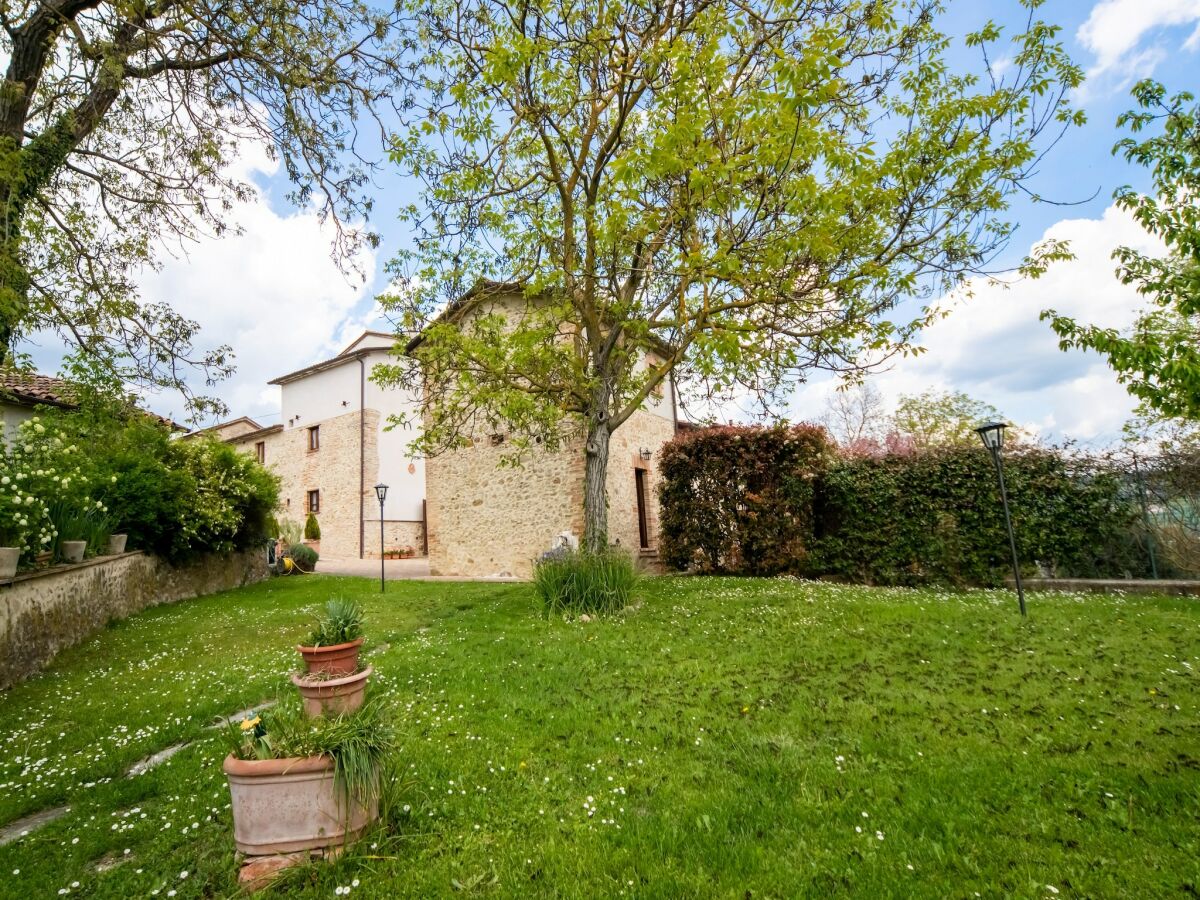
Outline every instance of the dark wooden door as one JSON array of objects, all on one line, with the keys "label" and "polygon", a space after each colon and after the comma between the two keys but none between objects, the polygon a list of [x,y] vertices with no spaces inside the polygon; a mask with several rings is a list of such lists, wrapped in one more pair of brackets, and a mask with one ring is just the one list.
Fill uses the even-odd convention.
[{"label": "dark wooden door", "polygon": [[649,534],[646,501],[646,471],[642,469],[635,469],[635,478],[640,547],[644,549],[649,548]]}]

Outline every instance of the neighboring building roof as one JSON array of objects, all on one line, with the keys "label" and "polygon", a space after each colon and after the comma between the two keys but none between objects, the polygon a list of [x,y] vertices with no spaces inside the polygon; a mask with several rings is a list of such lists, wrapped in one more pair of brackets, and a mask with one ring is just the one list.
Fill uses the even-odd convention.
[{"label": "neighboring building roof", "polygon": [[366,330],[353,341],[343,350],[337,355],[342,356],[348,354],[357,346],[366,339],[373,337],[388,339],[394,343],[395,339],[395,335],[391,333],[373,330]]},{"label": "neighboring building roof", "polygon": [[[490,297],[504,296],[524,292],[524,282],[504,282],[481,279],[470,289],[449,303],[433,320],[430,324],[435,324],[442,321],[451,321],[457,318],[467,309],[474,304]],[[424,331],[413,337],[405,347],[405,352],[410,353],[418,347],[424,339]]]},{"label": "neighboring building roof", "polygon": [[283,426],[280,422],[271,426],[263,427],[258,430],[233,436],[225,439],[226,443],[234,444],[247,442],[257,440],[269,435],[283,431]]},{"label": "neighboring building roof", "polygon": [[[31,372],[0,368],[0,402],[6,401],[24,406],[47,405],[68,409],[74,408],[76,404],[70,384],[62,379]],[[172,420],[149,411],[142,412],[176,432],[188,431],[186,427],[180,425]]]},{"label": "neighboring building roof", "polygon": [[369,336],[378,336],[390,338],[395,336],[381,332],[365,331],[338,356],[318,362],[301,369],[280,376],[267,382],[272,385],[283,385],[322,371],[329,370],[387,349],[382,347],[374,346],[353,350],[355,346]]},{"label": "neighboring building roof", "polygon": [[[455,320],[472,306],[487,299],[524,293],[525,287],[523,282],[504,282],[481,279],[469,290],[448,304],[429,324]],[[666,354],[671,352],[669,346],[654,334],[649,334],[646,338],[649,344],[659,352]],[[411,353],[424,341],[424,331],[411,338],[405,348],[405,353]]]},{"label": "neighboring building roof", "polygon": [[0,400],[9,400],[20,405],[31,405],[43,404],[69,408],[72,404],[69,385],[60,379],[31,372],[3,369],[0,373]]},{"label": "neighboring building roof", "polygon": [[219,432],[228,428],[242,424],[247,425],[253,430],[258,430],[264,428],[261,424],[246,416],[243,416],[233,419],[190,432],[183,439],[188,439],[213,432]]}]

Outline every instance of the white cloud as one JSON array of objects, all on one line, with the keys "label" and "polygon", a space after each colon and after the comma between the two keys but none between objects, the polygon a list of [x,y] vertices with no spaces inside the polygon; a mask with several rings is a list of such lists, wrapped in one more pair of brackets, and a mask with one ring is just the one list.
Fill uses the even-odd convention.
[{"label": "white cloud", "polygon": [[[1135,404],[1102,359],[1091,353],[1060,351],[1050,326],[1038,318],[1049,307],[1087,323],[1119,328],[1130,325],[1144,302],[1137,293],[1117,280],[1110,252],[1120,244],[1160,253],[1162,248],[1127,215],[1111,205],[1099,219],[1067,219],[1050,226],[1043,237],[1070,241],[1076,260],[1052,266],[1043,278],[1006,286],[976,282],[973,297],[959,302],[948,316],[924,331],[921,342],[928,352],[902,361],[871,379],[892,406],[899,394],[915,394],[927,390],[960,390],[997,407],[1015,423],[1054,440],[1066,438],[1103,442],[1114,438]],[[835,383],[822,380],[800,388],[792,403],[792,418],[812,420],[819,418]]]},{"label": "white cloud", "polygon": [[[1084,47],[1095,54],[1095,61],[1088,71],[1089,82],[1098,83],[1111,90],[1119,90],[1135,79],[1148,76],[1174,47],[1158,44],[1148,47],[1142,47],[1142,39],[1161,28],[1189,25],[1200,21],[1200,0],[1100,0],[1092,9],[1090,15],[1077,31],[1076,37]],[[1182,46],[1193,51],[1199,42],[1200,28]]]},{"label": "white cloud", "polygon": [[[245,233],[203,240],[187,248],[187,257],[165,258],[160,272],[147,272],[139,283],[144,300],[168,302],[182,314],[201,323],[198,346],[231,345],[236,357],[237,372],[231,379],[203,392],[218,392],[235,415],[263,416],[263,424],[271,424],[279,410],[278,389],[266,384],[272,378],[339,352],[351,340],[345,324],[367,296],[369,287],[356,276],[343,274],[331,257],[331,233],[312,210],[291,210],[282,215],[272,210],[261,192],[253,202],[236,206],[230,217],[241,225]],[[259,150],[253,150],[234,165],[237,177],[274,173],[276,166]],[[177,397],[161,396],[153,405],[162,412],[183,415]],[[374,271],[374,255],[366,252],[358,262],[365,272]]]}]

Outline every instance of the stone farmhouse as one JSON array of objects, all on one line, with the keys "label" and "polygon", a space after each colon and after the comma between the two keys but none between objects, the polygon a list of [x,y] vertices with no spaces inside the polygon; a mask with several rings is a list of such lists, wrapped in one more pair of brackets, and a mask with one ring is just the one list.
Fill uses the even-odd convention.
[{"label": "stone farmhouse", "polygon": [[278,518],[303,524],[312,512],[321,528],[320,554],[335,559],[379,557],[380,511],[373,486],[380,481],[389,485],[383,516],[385,550],[412,548],[418,555],[425,551],[425,463],[406,452],[413,433],[386,429],[389,414],[414,411],[412,399],[399,392],[383,390],[368,379],[374,365],[386,361],[394,336],[368,330],[336,356],[278,377],[269,383],[280,387],[281,407],[280,422],[264,427],[249,417],[240,417],[188,435],[210,434],[253,455],[280,476],[282,489]]},{"label": "stone farmhouse", "polygon": [[[529,575],[534,558],[559,543],[564,532],[579,536],[583,529],[583,436],[556,452],[535,448],[518,468],[499,466],[506,438],[503,434],[472,435],[471,446],[425,460],[408,455],[415,431],[385,430],[389,415],[403,413],[414,419],[418,403],[403,391],[382,389],[368,380],[374,364],[385,361],[395,336],[368,331],[335,357],[276,378],[270,383],[281,386],[281,422],[264,428],[246,416],[203,430],[252,454],[282,477],[281,516],[302,523],[310,510],[316,515],[321,529],[320,552],[326,559],[379,557],[379,508],[373,486],[379,481],[389,485],[384,518],[385,550],[409,547],[427,555],[431,574],[473,576],[501,574]],[[658,450],[676,434],[677,420],[674,383],[667,383],[612,436],[609,467],[609,529],[611,540],[632,551],[644,567],[657,568],[658,522]],[[519,293],[489,298],[489,312],[499,303],[515,307],[524,300]],[[473,305],[464,297],[446,313],[469,316]]]}]

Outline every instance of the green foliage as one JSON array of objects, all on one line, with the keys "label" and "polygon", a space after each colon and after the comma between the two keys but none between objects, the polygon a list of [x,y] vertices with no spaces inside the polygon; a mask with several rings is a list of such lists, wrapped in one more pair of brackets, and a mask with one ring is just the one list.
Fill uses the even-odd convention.
[{"label": "green foliage", "polygon": [[281,541],[287,546],[295,546],[300,544],[303,538],[303,526],[294,520],[286,518],[278,522],[279,526],[278,534]]},{"label": "green foliage", "polygon": [[172,544],[173,552],[200,550],[225,553],[249,548],[264,540],[268,519],[277,505],[279,488],[278,478],[250,457],[229,445],[212,439],[202,438],[171,444],[171,460],[194,481],[195,493],[187,498],[183,518],[177,522]]},{"label": "green foliage", "polygon": [[302,571],[312,572],[319,558],[318,552],[313,548],[302,543],[289,544],[284,552],[285,556],[291,558]]},{"label": "green foliage", "polygon": [[[684,392],[717,399],[748,394],[768,409],[779,409],[788,380],[812,368],[842,370],[913,349],[914,335],[938,313],[915,302],[985,270],[1012,234],[1008,199],[1032,178],[1042,151],[1064,128],[1083,120],[1068,98],[1083,76],[1062,47],[1059,27],[1036,19],[1038,3],[1028,2],[1027,30],[1011,35],[990,24],[965,38],[965,53],[941,29],[940,4],[887,0],[754,7],[730,0],[692,4],[532,4],[507,0],[404,0],[423,30],[412,67],[426,89],[414,99],[413,128],[393,138],[391,158],[424,186],[419,202],[401,211],[416,239],[393,265],[400,289],[383,300],[405,334],[422,336],[410,355],[399,341],[394,364],[374,373],[385,384],[411,386],[424,403],[418,449],[432,454],[502,430],[518,452],[538,439],[551,448],[561,441],[564,412],[587,435],[586,476],[602,486],[609,438],[675,370],[686,374]],[[585,509],[585,545],[595,550],[606,532],[605,507],[594,487]],[[1015,61],[1002,77],[988,61],[1003,58]]]},{"label": "green foliage", "polygon": [[198,370],[209,385],[232,372],[230,348],[194,349],[199,324],[164,303],[140,300],[136,273],[153,266],[164,243],[230,230],[230,209],[254,196],[252,185],[230,162],[246,142],[270,144],[301,208],[315,203],[337,223],[335,250],[344,261],[377,238],[360,225],[373,203],[367,180],[371,164],[356,148],[360,122],[400,106],[402,37],[395,12],[361,0],[313,0],[309,2],[201,3],[120,3],[4,4],[0,47],[7,74],[0,98],[0,310],[0,364],[9,359],[15,344],[41,331],[59,334],[77,363],[141,382],[182,391],[191,413],[223,409],[218,398],[193,396],[187,385],[188,370]]},{"label": "green foliage", "polygon": [[320,540],[321,532],[319,524],[315,514],[311,512],[307,515],[304,527],[304,539],[313,541]]},{"label": "green foliage", "polygon": [[273,707],[260,713],[253,713],[241,722],[227,724],[225,735],[229,752],[239,759],[281,759],[326,756],[334,760],[336,785],[345,795],[363,804],[379,798],[381,769],[395,745],[390,709],[379,699],[370,699],[357,711],[331,716],[310,717],[305,715],[295,693],[289,693]]},{"label": "green foliage", "polygon": [[[174,561],[204,553],[249,549],[263,539],[278,498],[278,479],[248,455],[213,440],[173,441],[165,424],[122,402],[114,402],[80,385],[77,410],[47,409],[21,427],[20,438],[0,453],[9,485],[0,476],[0,527],[6,519],[5,491],[19,485],[23,496],[35,498],[31,506],[22,500],[29,535],[43,531],[42,547],[63,539],[49,524],[50,506],[61,503],[57,516],[71,518],[71,534],[119,529],[129,535],[129,549],[143,549]],[[43,509],[45,520],[40,526],[31,517]]]},{"label": "green foliage", "polygon": [[543,612],[548,616],[565,615],[604,615],[618,612],[628,605],[639,581],[632,559],[628,553],[618,547],[611,547],[599,552],[561,550],[551,551],[534,564],[533,585]]},{"label": "green foliage", "polygon": [[315,647],[333,646],[356,640],[363,635],[364,615],[363,608],[357,601],[343,597],[335,597],[328,600],[325,605],[325,614],[310,634],[306,646]]},{"label": "green foliage", "polygon": [[[917,395],[900,395],[892,420],[892,426],[896,434],[909,442],[918,450],[936,446],[977,444],[979,440],[974,429],[981,424],[1002,419],[1000,412],[989,404],[976,400],[964,392],[949,392],[927,391]],[[1011,428],[1008,440],[1012,440]]]},{"label": "green foliage", "polygon": [[[676,568],[712,572],[825,576],[874,584],[997,585],[1010,573],[1008,546],[994,467],[983,446],[948,446],[875,457],[837,457],[830,453],[822,430],[806,426],[788,431],[738,427],[704,430],[681,436],[664,449],[661,494],[662,547],[665,561]],[[1005,453],[1005,470],[1020,558],[1027,567],[1039,566],[1063,576],[1116,576],[1143,572],[1147,562],[1132,536],[1138,509],[1124,487],[1121,474],[1103,463],[1043,449],[1017,448]]]},{"label": "green foliage", "polygon": [[[1009,575],[1011,567],[995,468],[982,446],[936,449],[911,454],[838,461],[821,479],[815,504],[819,532],[811,572],[868,583],[911,585],[926,583],[998,585]],[[1019,449],[1005,454],[1005,472],[1019,557],[1027,568],[1037,564],[1061,576],[1121,576],[1131,568],[1140,575],[1146,560],[1136,554],[1129,534],[1138,511],[1122,493],[1120,480],[1111,473],[1049,450]]]},{"label": "green foliage", "polygon": [[813,536],[813,492],[815,480],[825,468],[833,448],[823,427],[799,424],[788,428],[724,427],[703,429],[682,435],[664,447],[661,454],[660,511],[660,548],[664,561],[675,568],[735,574],[773,574],[804,571]]},{"label": "green foliage", "polygon": [[1158,258],[1131,247],[1119,247],[1113,254],[1118,263],[1117,274],[1123,284],[1132,285],[1151,302],[1128,333],[1082,324],[1051,309],[1042,313],[1059,337],[1061,349],[1091,349],[1103,355],[1130,392],[1163,415],[1200,420],[1200,286],[1200,127],[1200,107],[1191,93],[1181,92],[1169,98],[1163,85],[1146,79],[1132,89],[1138,108],[1121,114],[1117,122],[1135,136],[1156,125],[1162,131],[1141,141],[1132,136],[1121,139],[1112,152],[1150,170],[1156,196],[1144,196],[1126,184],[1114,192],[1116,205],[1133,216],[1146,231],[1166,245],[1167,254]]}]

